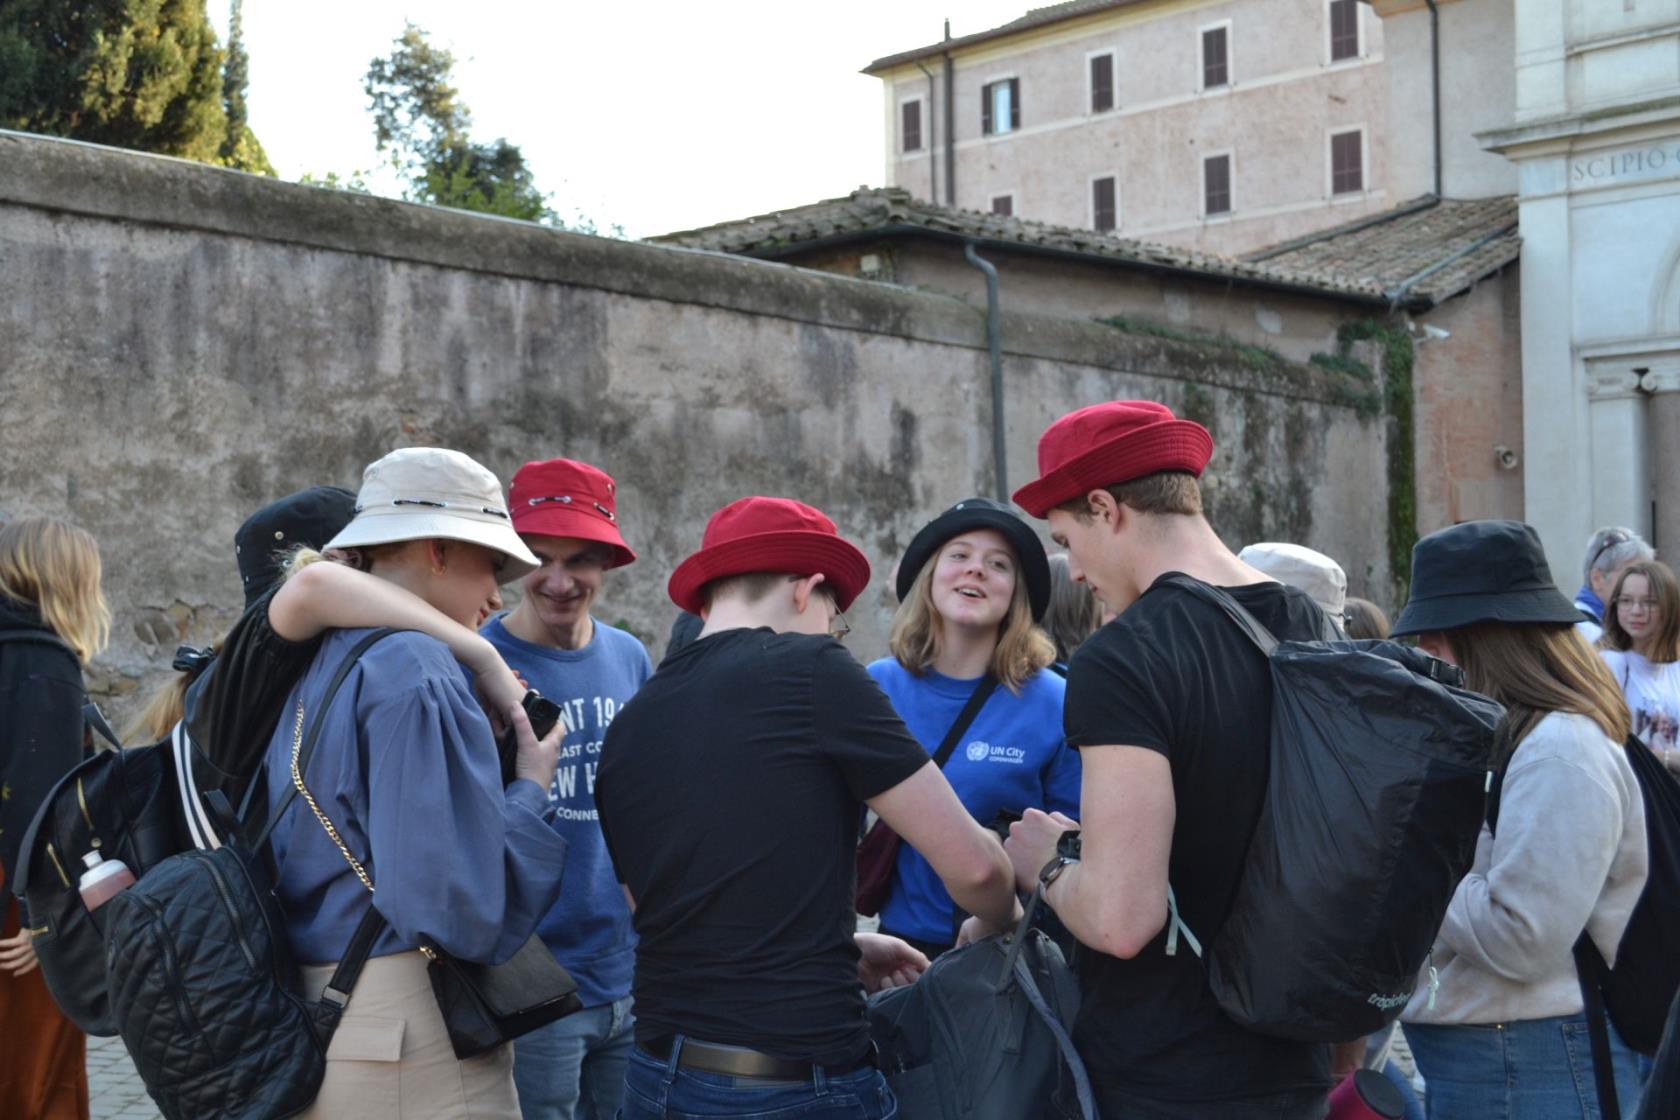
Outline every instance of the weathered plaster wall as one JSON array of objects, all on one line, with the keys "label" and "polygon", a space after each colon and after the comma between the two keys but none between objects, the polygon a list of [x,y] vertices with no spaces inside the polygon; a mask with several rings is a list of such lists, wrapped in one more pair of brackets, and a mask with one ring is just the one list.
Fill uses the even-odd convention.
[{"label": "weathered plaster wall", "polygon": [[[642,635],[657,654],[675,612],[663,593],[668,571],[697,544],[706,517],[723,502],[753,492],[797,495],[821,506],[871,555],[878,578],[854,612],[851,646],[862,659],[880,654],[892,603],[885,577],[917,526],[953,499],[991,489],[989,384],[983,315],[960,300],[749,260],[579,236],[517,223],[298,186],[147,156],[0,132],[0,509],[67,515],[100,537],[117,626],[94,679],[124,709],[143,675],[163,669],[177,640],[214,638],[241,602],[230,547],[235,526],[255,506],[318,481],[357,486],[362,465],[398,445],[442,443],[477,456],[505,480],[526,459],[563,454],[599,463],[620,480],[623,529],[642,559],[608,578],[599,614]],[[1064,410],[1117,396],[1159,398],[1210,423],[1220,444],[1208,479],[1216,524],[1234,545],[1258,537],[1291,537],[1347,559],[1355,590],[1386,588],[1383,425],[1357,415],[1343,374],[1310,366],[1253,367],[1232,354],[1090,324],[1014,313],[1004,321],[1010,483],[1032,476],[1037,434]]]}]

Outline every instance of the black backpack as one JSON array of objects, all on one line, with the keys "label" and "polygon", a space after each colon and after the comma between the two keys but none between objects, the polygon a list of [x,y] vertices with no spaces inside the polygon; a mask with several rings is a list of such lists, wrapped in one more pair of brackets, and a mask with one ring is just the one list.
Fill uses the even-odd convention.
[{"label": "black backpack", "polygon": [[[1619,1117],[1606,1021],[1606,1017],[1629,1048],[1648,1055],[1657,1053],[1667,1018],[1680,990],[1680,784],[1638,736],[1629,735],[1623,746],[1643,798],[1648,848],[1647,881],[1620,940],[1613,968],[1584,930],[1573,947],[1588,1025],[1598,1097],[1605,1120]],[[1487,805],[1489,831],[1496,830],[1505,773],[1503,767],[1493,782]]]},{"label": "black backpack", "polygon": [[[163,859],[98,911],[106,932],[105,968],[111,1015],[154,1102],[168,1120],[265,1120],[297,1114],[313,1103],[325,1073],[325,1052],[372,945],[384,926],[383,916],[370,905],[320,1000],[304,1000],[264,853],[268,836],[298,791],[290,786],[251,848],[234,837],[213,850],[189,850]],[[299,769],[306,767],[333,699],[355,662],[370,645],[394,631],[387,629],[368,634],[349,651],[329,682],[300,746]]]},{"label": "black backpack", "polygon": [[1043,895],[1039,890],[1012,936],[988,938],[941,955],[914,984],[876,994],[869,1000],[869,1019],[883,1072],[898,1101],[900,1120],[1097,1120],[1091,1085],[1069,1034],[1079,1003],[1078,984],[1055,943],[1031,925]]},{"label": "black backpack", "polygon": [[1273,683],[1268,786],[1229,916],[1203,947],[1180,918],[1169,890],[1169,954],[1181,938],[1205,960],[1211,992],[1229,1018],[1259,1033],[1304,1041],[1341,1042],[1368,1035],[1395,1019],[1409,1002],[1457,885],[1471,867],[1483,820],[1495,732],[1504,710],[1489,698],[1464,690],[1462,671],[1399,642],[1342,639],[1327,619],[1322,641],[1279,641],[1224,591],[1178,572],[1162,578],[1220,608],[1268,658]]}]

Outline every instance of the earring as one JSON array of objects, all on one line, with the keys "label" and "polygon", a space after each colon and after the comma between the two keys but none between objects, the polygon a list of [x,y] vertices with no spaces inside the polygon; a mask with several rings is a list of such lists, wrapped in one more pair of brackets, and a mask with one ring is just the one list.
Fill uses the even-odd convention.
[{"label": "earring", "polygon": [[444,564],[433,565],[433,575],[441,576],[446,574],[447,566]]}]

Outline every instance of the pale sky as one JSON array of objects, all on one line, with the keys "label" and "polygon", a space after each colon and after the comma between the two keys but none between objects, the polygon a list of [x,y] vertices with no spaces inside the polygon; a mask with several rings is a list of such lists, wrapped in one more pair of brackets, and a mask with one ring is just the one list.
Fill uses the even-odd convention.
[{"label": "pale sky", "polygon": [[[473,115],[475,140],[504,136],[522,147],[539,185],[562,216],[582,211],[605,229],[616,222],[632,238],[699,226],[846,194],[859,185],[881,185],[885,167],[881,83],[856,72],[874,58],[934,42],[947,15],[957,36],[1004,24],[1044,0],[856,0],[844,4],[751,0],[595,3],[425,0],[245,0],[244,33],[250,60],[250,122],[282,178],[380,168],[361,82],[371,59],[387,53],[409,19],[457,55],[455,82]],[[228,0],[208,0],[225,43]],[[384,174],[370,181],[396,194],[396,180]]]}]

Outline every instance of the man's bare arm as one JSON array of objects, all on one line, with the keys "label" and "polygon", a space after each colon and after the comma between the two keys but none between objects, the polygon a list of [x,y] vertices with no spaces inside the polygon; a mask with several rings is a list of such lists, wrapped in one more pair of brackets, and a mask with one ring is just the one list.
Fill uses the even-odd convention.
[{"label": "man's bare arm", "polygon": [[[1046,900],[1079,941],[1112,956],[1132,958],[1154,939],[1167,922],[1168,866],[1176,809],[1169,761],[1157,751],[1123,745],[1082,748],[1081,862],[1064,870],[1046,893]],[[1021,889],[1029,889],[1055,852],[1055,844],[1067,824],[1037,810],[1031,810],[1013,826],[1006,846]]]},{"label": "man's bare arm", "polygon": [[868,806],[929,862],[959,907],[979,917],[992,931],[1002,931],[1018,914],[1010,865],[995,836],[978,824],[968,813],[937,766],[931,761],[899,784],[869,800]]}]

